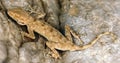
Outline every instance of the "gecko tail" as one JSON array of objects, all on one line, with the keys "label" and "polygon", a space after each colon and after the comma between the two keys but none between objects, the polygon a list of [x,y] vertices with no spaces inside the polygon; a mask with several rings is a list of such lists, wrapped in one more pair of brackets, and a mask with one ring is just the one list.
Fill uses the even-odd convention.
[{"label": "gecko tail", "polygon": [[118,38],[117,37],[114,33],[110,32],[105,32],[101,34],[97,36],[97,37],[87,44],[82,46],[78,46],[77,45],[76,50],[83,50],[93,46],[102,36],[106,35],[110,35],[112,38],[113,42],[116,42],[114,41]]}]

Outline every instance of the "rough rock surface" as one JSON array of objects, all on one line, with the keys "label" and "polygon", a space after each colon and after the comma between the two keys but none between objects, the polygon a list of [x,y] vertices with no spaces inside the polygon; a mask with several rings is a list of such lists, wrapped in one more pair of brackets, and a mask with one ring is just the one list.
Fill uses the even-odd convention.
[{"label": "rough rock surface", "polygon": [[[118,0],[51,0],[53,1],[47,0],[1,0],[0,7],[0,37],[0,63],[119,63],[120,61],[120,38],[120,25],[119,19],[120,15],[119,11],[120,9],[120,1]],[[85,43],[83,44],[87,44],[88,43],[95,38],[95,37],[103,32],[109,31],[114,33],[117,35],[117,39],[114,43],[110,35],[103,36],[100,40],[98,40],[96,44],[93,46],[85,50],[77,51],[72,51],[74,52],[68,51],[60,52],[62,59],[53,59],[50,55],[51,50],[45,46],[45,44],[46,40],[42,37],[40,35],[36,34],[38,38],[39,39],[34,40],[30,40],[32,39],[22,37],[20,31],[22,31],[22,27],[17,24],[5,13],[7,9],[14,8],[16,7],[21,7],[25,9],[29,12],[34,12],[33,17],[37,18],[42,19],[40,18],[39,18],[39,14],[44,13],[46,14],[45,17],[41,18],[43,19],[54,27],[58,29],[62,32],[64,32],[64,25],[66,24],[70,26],[74,31],[81,35],[80,39],[81,38]],[[80,45],[80,43],[76,40],[78,39],[74,39],[74,41],[76,45]],[[31,9],[30,7],[31,5]]]}]

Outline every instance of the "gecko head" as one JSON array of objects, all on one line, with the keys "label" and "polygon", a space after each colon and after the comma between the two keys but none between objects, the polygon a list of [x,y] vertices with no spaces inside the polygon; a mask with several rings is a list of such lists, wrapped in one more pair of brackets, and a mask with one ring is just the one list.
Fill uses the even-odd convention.
[{"label": "gecko head", "polygon": [[22,25],[26,25],[30,23],[32,22],[30,21],[34,21],[33,17],[32,17],[25,11],[21,8],[12,8],[14,9],[9,9],[7,13],[8,13],[9,16],[15,20],[18,24]]}]

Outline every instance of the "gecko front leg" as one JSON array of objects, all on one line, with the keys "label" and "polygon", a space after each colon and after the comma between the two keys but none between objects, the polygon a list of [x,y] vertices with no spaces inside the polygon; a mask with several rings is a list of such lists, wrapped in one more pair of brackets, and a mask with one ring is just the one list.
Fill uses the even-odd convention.
[{"label": "gecko front leg", "polygon": [[21,32],[22,36],[24,36],[28,37],[32,39],[35,39],[35,36],[33,30],[32,31],[28,25],[27,27],[28,33],[24,32]]}]

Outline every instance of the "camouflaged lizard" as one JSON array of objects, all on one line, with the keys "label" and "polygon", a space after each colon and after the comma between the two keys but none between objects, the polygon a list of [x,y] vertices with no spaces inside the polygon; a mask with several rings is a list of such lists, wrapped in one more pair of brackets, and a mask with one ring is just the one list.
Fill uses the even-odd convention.
[{"label": "camouflaged lizard", "polygon": [[24,34],[24,35],[33,39],[35,39],[34,32],[36,32],[46,38],[47,40],[46,44],[52,51],[53,52],[52,55],[54,58],[60,58],[60,56],[58,52],[57,53],[56,49],[64,51],[66,50],[73,51],[79,50],[83,50],[90,47],[95,44],[100,37],[104,35],[108,35],[108,34],[112,36],[112,37],[114,41],[116,37],[117,36],[110,32],[105,32],[99,35],[94,39],[92,41],[85,45],[79,46],[74,44],[72,39],[71,34],[80,40],[79,37],[80,36],[78,36],[71,30],[69,26],[66,25],[65,28],[65,36],[60,33],[59,31],[43,20],[36,20],[25,11],[21,8],[15,8],[13,9],[9,9],[7,13],[8,13],[8,15],[14,19],[18,24],[22,25],[26,25],[28,30],[28,33],[24,32],[21,33]]}]

